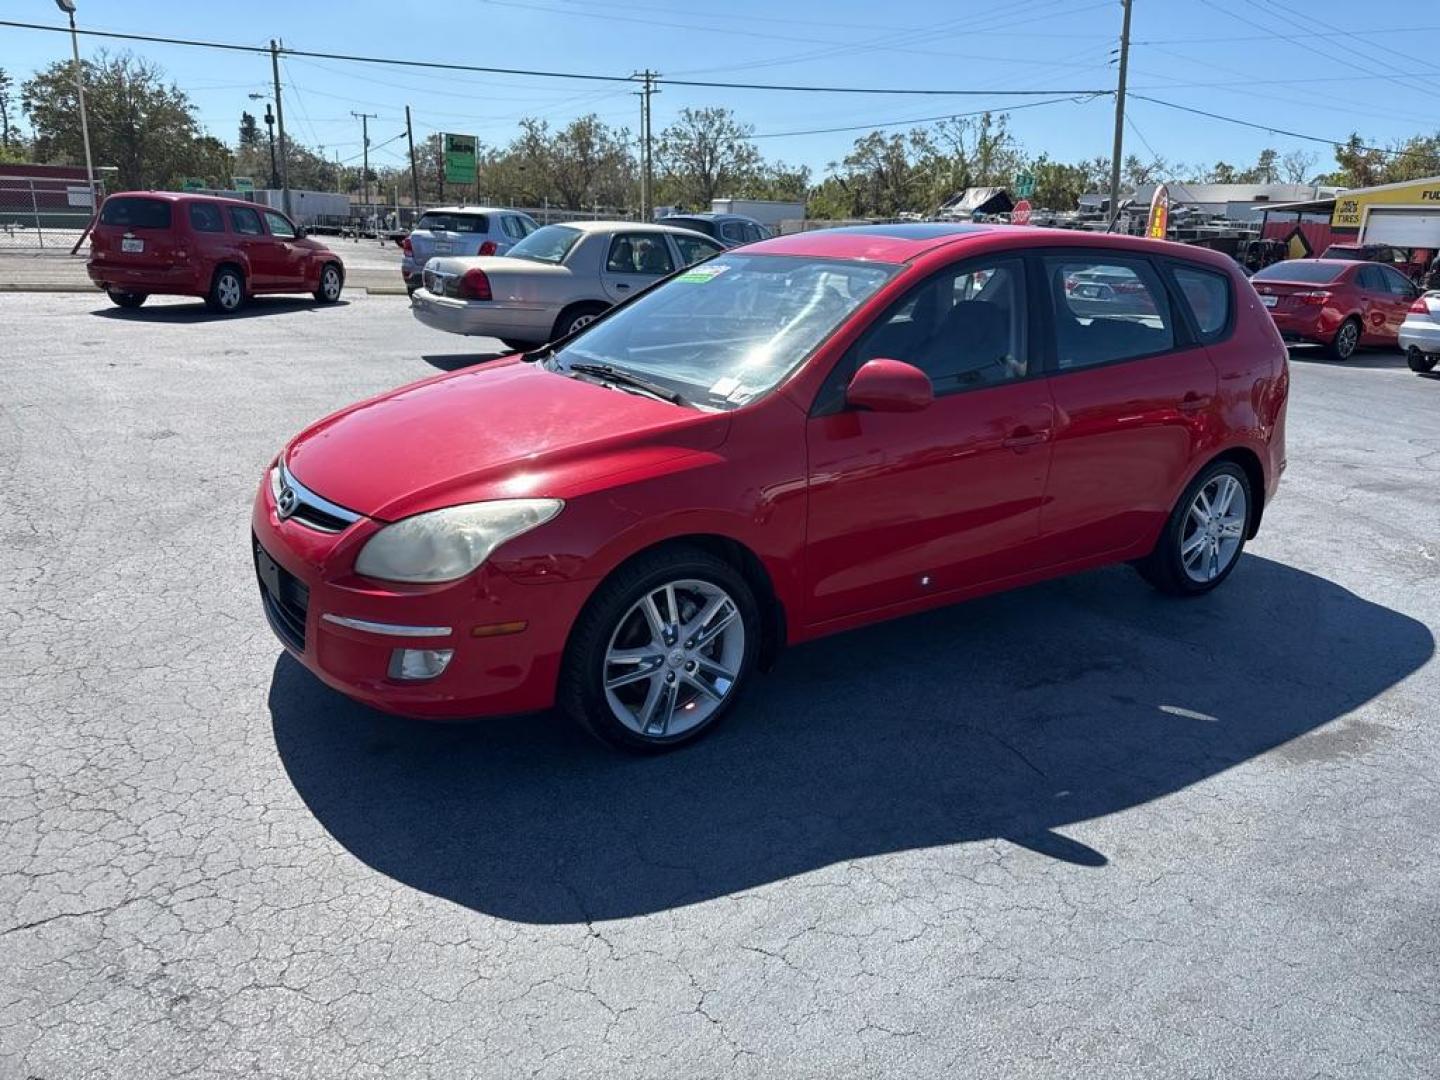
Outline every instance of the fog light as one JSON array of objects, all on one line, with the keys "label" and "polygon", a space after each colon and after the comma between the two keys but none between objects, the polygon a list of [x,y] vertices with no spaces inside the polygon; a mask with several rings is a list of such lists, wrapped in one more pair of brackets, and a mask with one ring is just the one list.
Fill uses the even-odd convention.
[{"label": "fog light", "polygon": [[394,679],[409,680],[423,680],[435,678],[443,672],[453,656],[453,649],[430,650],[422,649],[394,649],[389,667],[389,676]]}]

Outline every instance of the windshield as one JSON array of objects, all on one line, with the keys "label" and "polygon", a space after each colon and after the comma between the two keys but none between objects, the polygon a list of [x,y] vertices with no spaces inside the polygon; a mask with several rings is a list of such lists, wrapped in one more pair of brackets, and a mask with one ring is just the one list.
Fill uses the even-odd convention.
[{"label": "windshield", "polygon": [[562,225],[550,225],[538,229],[514,245],[507,254],[514,258],[523,258],[553,264],[561,264],[582,234],[580,230]]},{"label": "windshield", "polygon": [[555,355],[558,367],[574,363],[605,364],[636,374],[681,394],[688,402],[722,410],[741,406],[777,385],[833,331],[900,269],[896,264],[731,253],[720,256],[682,272],[590,328]]},{"label": "windshield", "polygon": [[1252,280],[1272,280],[1284,282],[1295,282],[1315,284],[1333,282],[1342,269],[1331,264],[1291,260],[1273,264],[1259,271],[1253,276]]}]

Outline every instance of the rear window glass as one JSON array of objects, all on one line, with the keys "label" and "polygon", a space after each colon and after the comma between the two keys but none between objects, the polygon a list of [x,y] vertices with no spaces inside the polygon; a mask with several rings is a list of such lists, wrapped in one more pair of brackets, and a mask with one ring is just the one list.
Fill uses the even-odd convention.
[{"label": "rear window glass", "polygon": [[421,216],[416,228],[421,230],[444,231],[474,234],[489,233],[488,215],[441,212],[427,212]]},{"label": "rear window glass", "polygon": [[188,213],[192,230],[202,232],[224,232],[224,226],[220,208],[214,203],[190,203]]},{"label": "rear window glass", "polygon": [[1194,317],[1202,338],[1209,340],[1221,334],[1228,324],[1230,312],[1230,291],[1228,278],[1220,274],[1191,267],[1175,267],[1173,271],[1175,279]]},{"label": "rear window glass", "polygon": [[1253,280],[1272,280],[1286,282],[1315,283],[1329,283],[1336,279],[1343,268],[1322,263],[1293,260],[1273,264],[1259,271],[1253,276]]},{"label": "rear window glass", "polygon": [[540,228],[516,244],[508,252],[508,256],[555,264],[561,263],[581,236],[581,231],[567,226],[552,225]]},{"label": "rear window glass", "polygon": [[100,218],[100,224],[138,228],[149,228],[160,229],[169,228],[171,224],[171,202],[162,200],[134,197],[123,197],[106,200]]},{"label": "rear window glass", "polygon": [[695,231],[711,236],[715,235],[715,228],[712,222],[702,219],[673,216],[664,219],[659,223],[671,226]]}]

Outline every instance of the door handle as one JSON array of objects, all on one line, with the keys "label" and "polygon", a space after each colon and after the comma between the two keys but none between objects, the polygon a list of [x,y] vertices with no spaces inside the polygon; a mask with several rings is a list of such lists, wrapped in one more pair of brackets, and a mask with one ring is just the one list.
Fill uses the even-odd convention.
[{"label": "door handle", "polygon": [[1050,436],[1050,432],[1046,430],[1036,431],[1028,427],[1022,426],[1013,430],[1009,436],[1002,440],[1002,447],[1022,453],[1026,448],[1046,442]]},{"label": "door handle", "polygon": [[616,283],[615,288],[619,291],[628,291],[630,287],[628,284],[622,283]]},{"label": "door handle", "polygon": [[1202,410],[1209,405],[1211,399],[1209,395],[1201,395],[1192,391],[1185,394],[1180,403],[1179,408],[1185,412],[1194,412]]}]

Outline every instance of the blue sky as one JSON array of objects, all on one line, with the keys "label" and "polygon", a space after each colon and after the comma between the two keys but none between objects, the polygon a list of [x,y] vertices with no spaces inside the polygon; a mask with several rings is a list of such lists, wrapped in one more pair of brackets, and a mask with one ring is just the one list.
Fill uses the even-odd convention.
[{"label": "blue sky", "polygon": [[[671,2],[647,0],[610,4],[572,0],[447,0],[442,4],[358,1],[317,3],[78,0],[81,27],[263,45],[273,36],[296,48],[499,66],[623,75],[647,66],[667,76],[708,80],[984,90],[1081,90],[1114,86],[1110,55],[1120,31],[1120,0],[889,0]],[[1440,127],[1432,103],[1440,55],[1424,58],[1440,29],[1440,11],[1391,0],[1363,5],[1337,0],[1135,0],[1131,85],[1139,94],[1332,139],[1353,130],[1381,142]],[[381,114],[370,126],[374,162],[402,164],[404,139],[380,145],[402,130],[405,103],[414,109],[418,138],[433,130],[467,132],[496,145],[509,141],[519,117],[536,114],[557,124],[592,110],[611,124],[638,128],[638,101],[629,86],[420,70],[289,57],[284,62],[287,125],[295,136],[345,160],[358,159],[361,135],[351,110]],[[974,98],[828,95],[668,86],[654,100],[657,132],[684,106],[728,105],[760,135],[908,120],[1021,102],[998,93]],[[159,63],[191,95],[208,130],[232,143],[241,109],[264,112],[245,97],[270,87],[269,58],[136,42],[129,48]],[[1285,151],[1305,143],[1190,115],[1138,100],[1132,103],[1126,149],[1188,162],[1248,164],[1268,144]],[[1029,150],[1065,160],[1109,154],[1113,117],[1110,98],[1016,110],[1010,122]],[[66,36],[0,27],[0,63],[21,80],[33,69],[69,55]],[[765,155],[822,169],[845,153],[858,131],[762,138]],[[60,25],[63,17],[50,0],[0,0],[0,18]],[[82,53],[127,45],[82,38]],[[1329,148],[1316,145],[1320,169],[1330,165]]]}]

